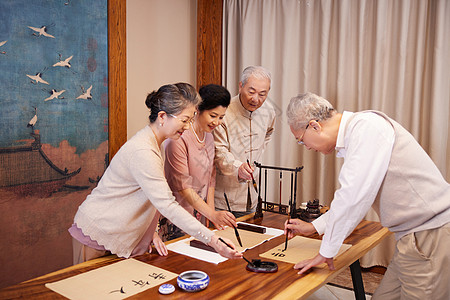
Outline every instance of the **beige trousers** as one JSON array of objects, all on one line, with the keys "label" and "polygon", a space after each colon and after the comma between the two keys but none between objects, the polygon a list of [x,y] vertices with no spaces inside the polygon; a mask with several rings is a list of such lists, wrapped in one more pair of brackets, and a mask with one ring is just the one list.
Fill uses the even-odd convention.
[{"label": "beige trousers", "polygon": [[101,250],[97,250],[87,246],[81,243],[77,240],[73,238],[72,237],[73,251],[73,263],[74,265],[93,259],[107,255],[111,254],[110,253],[109,251]]},{"label": "beige trousers", "polygon": [[450,223],[439,228],[433,229],[409,234],[403,237],[397,242],[395,252],[391,262],[378,288],[371,299],[376,300],[412,299],[429,300],[450,300]]}]

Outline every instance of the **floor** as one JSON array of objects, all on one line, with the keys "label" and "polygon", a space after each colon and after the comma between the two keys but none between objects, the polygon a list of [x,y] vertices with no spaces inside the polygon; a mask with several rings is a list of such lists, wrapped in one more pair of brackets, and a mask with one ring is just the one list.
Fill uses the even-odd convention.
[{"label": "floor", "polygon": [[[339,274],[328,284],[324,286],[308,298],[308,300],[355,300],[355,295],[353,289],[353,284],[351,278],[351,274],[349,269],[343,271]],[[371,295],[375,290],[378,286],[383,276],[382,274],[363,270],[362,272],[362,276],[364,284],[364,288],[366,293],[366,299],[371,299]]]},{"label": "floor", "polygon": [[[329,285],[325,285],[308,298],[308,300],[353,300],[355,299],[355,295],[353,291],[345,288],[340,288],[335,286]],[[371,299],[371,295],[366,294],[366,299],[369,300]]]}]

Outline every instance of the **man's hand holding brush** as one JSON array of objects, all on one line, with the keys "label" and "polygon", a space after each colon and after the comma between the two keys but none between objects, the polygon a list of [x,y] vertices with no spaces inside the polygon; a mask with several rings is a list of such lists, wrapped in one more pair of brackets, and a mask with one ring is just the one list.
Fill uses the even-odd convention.
[{"label": "man's hand holding brush", "polygon": [[284,233],[289,239],[295,236],[295,235],[299,235],[308,236],[313,234],[317,232],[314,226],[310,223],[303,221],[299,219],[288,219],[290,220],[286,220],[285,224]]}]

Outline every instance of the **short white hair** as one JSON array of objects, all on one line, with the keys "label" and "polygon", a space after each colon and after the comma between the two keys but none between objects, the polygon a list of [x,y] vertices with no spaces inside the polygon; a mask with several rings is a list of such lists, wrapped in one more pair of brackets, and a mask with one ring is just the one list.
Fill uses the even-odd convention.
[{"label": "short white hair", "polygon": [[250,77],[251,76],[253,76],[258,79],[268,79],[270,83],[271,81],[271,73],[265,68],[261,66],[247,66],[243,71],[241,75],[240,81],[243,87],[245,85]]},{"label": "short white hair", "polygon": [[313,93],[307,92],[296,96],[291,99],[286,112],[287,120],[289,125],[295,130],[306,127],[311,120],[322,121],[327,119],[334,115],[336,112],[330,102],[323,98]]}]

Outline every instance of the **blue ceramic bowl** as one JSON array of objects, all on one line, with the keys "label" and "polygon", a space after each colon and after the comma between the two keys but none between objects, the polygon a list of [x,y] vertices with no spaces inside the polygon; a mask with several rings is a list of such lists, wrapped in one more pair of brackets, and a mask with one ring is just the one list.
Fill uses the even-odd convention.
[{"label": "blue ceramic bowl", "polygon": [[196,270],[190,270],[192,271],[187,271],[180,274],[177,279],[177,283],[180,288],[186,291],[190,292],[194,292],[199,291],[205,289],[208,285],[210,280],[208,275],[204,272]]}]

